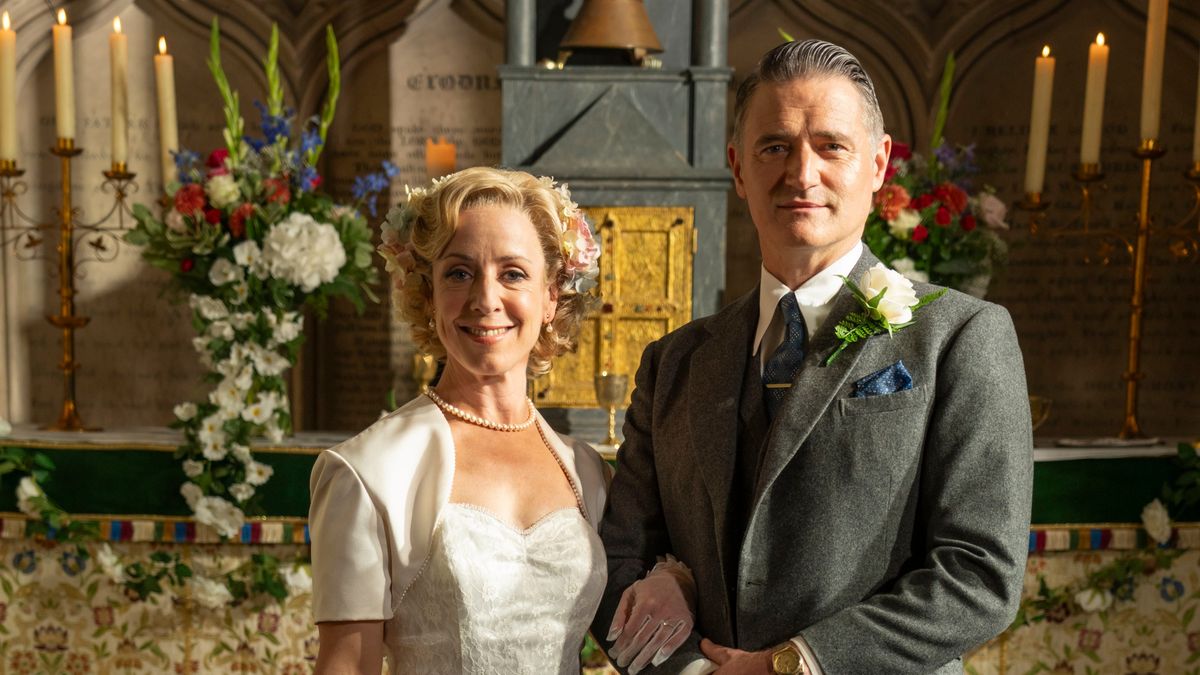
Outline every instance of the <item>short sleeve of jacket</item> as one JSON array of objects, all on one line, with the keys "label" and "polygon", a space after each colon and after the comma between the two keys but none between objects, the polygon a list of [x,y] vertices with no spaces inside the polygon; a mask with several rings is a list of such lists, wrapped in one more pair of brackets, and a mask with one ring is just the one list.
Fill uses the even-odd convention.
[{"label": "short sleeve of jacket", "polygon": [[313,582],[312,608],[315,622],[388,620],[393,614],[390,583],[387,527],[374,499],[354,469],[337,453],[327,449],[319,455],[312,472],[310,482],[311,503],[309,515]]}]

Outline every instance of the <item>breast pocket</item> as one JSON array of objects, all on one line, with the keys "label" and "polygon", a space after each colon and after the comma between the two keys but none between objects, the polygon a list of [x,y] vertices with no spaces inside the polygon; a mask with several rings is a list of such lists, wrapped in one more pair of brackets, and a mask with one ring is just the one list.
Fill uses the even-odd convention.
[{"label": "breast pocket", "polygon": [[914,407],[924,406],[927,400],[930,389],[929,385],[920,385],[913,388],[889,394],[856,398],[843,398],[838,400],[838,411],[841,416],[850,416],[867,415],[894,411]]}]

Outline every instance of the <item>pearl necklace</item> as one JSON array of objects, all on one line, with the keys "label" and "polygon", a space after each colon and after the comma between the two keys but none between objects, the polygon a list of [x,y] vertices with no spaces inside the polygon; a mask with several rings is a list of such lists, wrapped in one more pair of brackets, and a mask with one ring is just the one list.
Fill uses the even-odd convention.
[{"label": "pearl necklace", "polygon": [[533,403],[530,399],[526,399],[529,412],[529,417],[523,422],[512,424],[491,421],[463,410],[447,402],[438,395],[432,388],[425,393],[436,405],[444,411],[466,422],[482,427],[497,431],[508,432],[518,432],[533,426],[536,416]]}]

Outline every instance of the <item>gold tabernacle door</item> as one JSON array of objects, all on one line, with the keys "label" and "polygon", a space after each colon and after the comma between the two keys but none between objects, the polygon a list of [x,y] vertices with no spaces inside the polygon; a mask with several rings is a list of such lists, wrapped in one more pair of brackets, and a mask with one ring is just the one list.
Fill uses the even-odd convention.
[{"label": "gold tabernacle door", "polygon": [[644,348],[651,342],[689,321],[692,313],[692,266],[697,243],[693,209],[689,207],[614,207],[593,206],[583,208],[604,250],[600,259],[599,292],[602,304],[583,324],[577,352],[556,359],[551,372],[532,381],[533,398],[540,407],[598,407],[593,378],[601,371],[629,375],[630,389]]}]

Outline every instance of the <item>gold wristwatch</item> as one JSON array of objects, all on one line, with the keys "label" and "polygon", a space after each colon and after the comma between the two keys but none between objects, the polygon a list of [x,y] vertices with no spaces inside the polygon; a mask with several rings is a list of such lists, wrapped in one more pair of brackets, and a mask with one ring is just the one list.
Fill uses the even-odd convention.
[{"label": "gold wristwatch", "polygon": [[771,653],[772,672],[777,675],[806,675],[808,672],[801,654],[795,645],[790,640],[782,644]]}]

